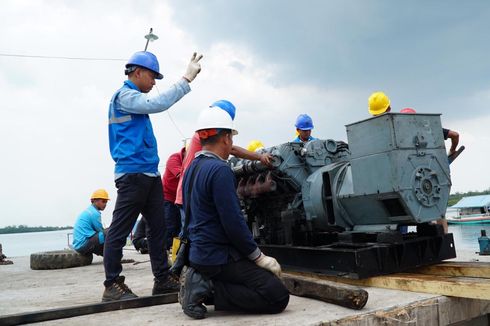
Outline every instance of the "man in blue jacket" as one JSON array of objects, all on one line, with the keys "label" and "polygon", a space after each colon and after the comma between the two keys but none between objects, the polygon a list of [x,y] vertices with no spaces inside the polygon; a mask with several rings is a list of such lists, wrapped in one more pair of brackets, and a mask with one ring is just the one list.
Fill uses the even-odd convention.
[{"label": "man in blue jacket", "polygon": [[74,250],[84,255],[93,254],[103,256],[103,252],[106,230],[104,230],[101,220],[101,213],[106,207],[109,197],[107,191],[103,189],[99,189],[94,191],[90,199],[92,204],[79,215],[74,226],[72,246]]},{"label": "man in blue jacket", "polygon": [[236,193],[236,179],[226,160],[232,151],[233,143],[233,135],[238,134],[233,125],[235,107],[230,102],[222,100],[214,103],[218,105],[204,110],[199,117],[198,132],[203,149],[198,153],[184,176],[183,186],[184,206],[189,214],[188,238],[190,242],[189,256],[190,266],[181,274],[181,289],[179,295],[179,301],[185,314],[196,319],[203,319],[207,310],[203,304],[214,304],[216,310],[239,311],[249,313],[278,313],[284,310],[289,300],[289,293],[278,277],[282,269],[276,260],[263,254],[258,247],[241,211],[239,200]]},{"label": "man in blue jacket", "polygon": [[128,77],[124,84],[112,97],[109,108],[109,140],[111,155],[115,163],[115,182],[118,193],[112,220],[107,236],[104,251],[104,263],[106,278],[104,282],[105,290],[101,301],[109,301],[134,298],[136,296],[125,283],[125,277],[120,275],[122,268],[121,262],[122,249],[140,213],[144,216],[148,227],[148,246],[152,270],[154,277],[153,295],[179,291],[179,284],[169,276],[169,269],[164,239],[165,232],[163,190],[158,166],[159,160],[156,141],[149,116],[151,114],[165,111],[190,91],[189,83],[193,81],[201,69],[199,61],[203,56],[194,54],[183,77],[165,92],[155,97],[149,97],[145,94],[150,92],[155,84],[155,79],[162,79],[157,58],[150,52],[142,51],[134,54],[127,63],[125,72]]}]

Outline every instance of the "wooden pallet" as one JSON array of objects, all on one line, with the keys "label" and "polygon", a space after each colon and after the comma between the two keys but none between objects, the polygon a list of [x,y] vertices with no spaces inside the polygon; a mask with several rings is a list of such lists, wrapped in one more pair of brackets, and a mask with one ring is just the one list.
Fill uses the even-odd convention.
[{"label": "wooden pallet", "polygon": [[435,294],[456,297],[476,299],[490,300],[490,263],[480,262],[445,262],[435,265],[415,269],[407,273],[399,273],[388,275],[374,277],[358,280],[313,273],[295,272],[288,272],[287,274],[343,283],[363,287],[375,287],[391,289]]}]

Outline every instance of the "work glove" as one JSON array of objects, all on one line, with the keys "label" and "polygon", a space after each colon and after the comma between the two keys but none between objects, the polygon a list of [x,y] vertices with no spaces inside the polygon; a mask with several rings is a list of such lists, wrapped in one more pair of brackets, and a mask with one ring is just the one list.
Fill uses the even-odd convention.
[{"label": "work glove", "polygon": [[197,75],[201,70],[201,66],[199,62],[200,60],[203,56],[202,54],[198,55],[196,54],[198,53],[194,52],[188,65],[186,72],[182,78],[186,79],[189,83],[193,81]]},{"label": "work glove", "polygon": [[281,273],[281,267],[280,265],[275,258],[267,256],[262,253],[261,253],[259,257],[254,261],[256,265],[262,268],[270,271],[278,277],[280,277]]}]

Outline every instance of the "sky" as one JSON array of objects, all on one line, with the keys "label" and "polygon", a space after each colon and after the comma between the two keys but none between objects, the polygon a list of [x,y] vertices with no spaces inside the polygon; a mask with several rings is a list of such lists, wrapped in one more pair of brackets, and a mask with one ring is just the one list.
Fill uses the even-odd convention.
[{"label": "sky", "polygon": [[[373,91],[383,91],[390,97],[393,111],[411,107],[422,113],[441,113],[442,126],[460,133],[460,143],[467,148],[451,166],[452,192],[490,189],[490,131],[490,4],[486,1],[387,1],[337,0],[281,1],[277,0],[73,1],[51,0],[47,1],[3,0],[0,12],[0,126],[2,186],[0,192],[2,208],[0,227],[19,224],[60,226],[73,225],[78,214],[90,204],[89,195],[97,188],[106,188],[113,200],[117,197],[113,177],[114,164],[108,151],[107,114],[110,97],[124,82],[124,64],[133,53],[145,49],[145,36],[151,27],[159,39],[149,44],[148,50],[156,54],[164,77],[149,95],[154,97],[180,79],[194,50],[203,54],[202,71],[191,85],[192,91],[169,110],[151,117],[159,148],[160,170],[163,174],[167,157],[180,149],[184,138],[191,137],[199,111],[217,99],[228,99],[237,106],[236,126],[240,133],[233,141],[244,148],[252,139],[260,139],[267,147],[293,140],[295,117],[306,112],[314,119],[313,136],[324,139],[346,140],[345,125],[367,118],[367,99]],[[114,203],[112,199],[102,216],[106,227],[110,224]],[[86,58],[82,60],[53,58],[51,57]]]}]

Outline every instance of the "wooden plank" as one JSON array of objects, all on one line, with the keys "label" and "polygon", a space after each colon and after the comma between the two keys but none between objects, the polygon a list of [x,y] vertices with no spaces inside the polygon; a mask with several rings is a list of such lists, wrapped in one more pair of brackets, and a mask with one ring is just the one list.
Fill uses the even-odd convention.
[{"label": "wooden plank", "polygon": [[486,278],[454,277],[432,275],[401,273],[374,277],[358,280],[312,273],[289,272],[288,274],[298,275],[363,287],[365,286],[417,292],[465,298],[490,300],[490,279]]},{"label": "wooden plank", "polygon": [[291,294],[298,296],[307,297],[331,303],[353,309],[361,309],[366,305],[368,298],[368,292],[358,287],[329,281],[294,275],[283,275],[282,280]]},{"label": "wooden plank", "polygon": [[444,276],[460,276],[467,277],[486,278],[490,278],[490,262],[444,262],[442,263],[418,268],[411,271],[410,272],[421,274],[437,275]]}]

